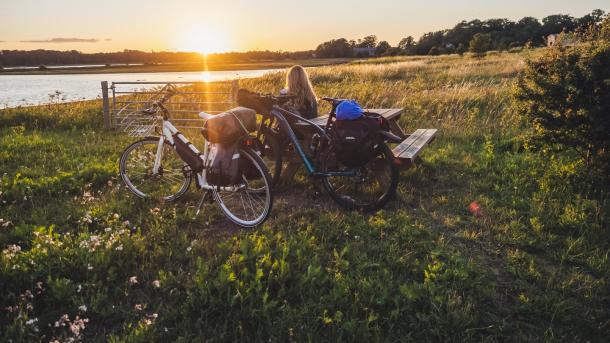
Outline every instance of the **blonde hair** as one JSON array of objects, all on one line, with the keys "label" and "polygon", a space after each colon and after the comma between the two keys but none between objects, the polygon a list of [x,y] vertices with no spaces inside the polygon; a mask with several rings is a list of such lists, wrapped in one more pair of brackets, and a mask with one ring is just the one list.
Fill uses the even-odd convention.
[{"label": "blonde hair", "polygon": [[301,106],[307,102],[316,102],[317,98],[315,93],[311,84],[307,73],[303,67],[299,65],[295,65],[290,68],[287,73],[286,78],[286,84],[285,86],[289,94],[297,97],[292,103],[297,106]]}]

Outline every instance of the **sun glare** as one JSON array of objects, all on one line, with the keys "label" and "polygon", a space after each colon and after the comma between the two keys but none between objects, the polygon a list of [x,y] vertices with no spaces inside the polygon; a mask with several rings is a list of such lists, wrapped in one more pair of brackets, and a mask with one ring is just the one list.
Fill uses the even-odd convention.
[{"label": "sun glare", "polygon": [[228,44],[226,36],[220,31],[209,28],[197,27],[199,28],[193,28],[181,34],[179,38],[179,44],[178,48],[182,51],[197,52],[204,54],[219,52],[224,52],[228,50]]}]

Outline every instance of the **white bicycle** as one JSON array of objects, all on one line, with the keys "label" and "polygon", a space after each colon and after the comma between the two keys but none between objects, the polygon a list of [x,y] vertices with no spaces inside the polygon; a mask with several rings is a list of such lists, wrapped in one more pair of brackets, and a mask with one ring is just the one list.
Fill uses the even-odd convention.
[{"label": "white bicycle", "polygon": [[[120,159],[120,175],[126,186],[138,197],[161,199],[168,201],[174,201],[186,193],[194,177],[197,188],[204,191],[195,215],[198,215],[204,202],[212,196],[228,219],[239,226],[248,228],[257,226],[264,222],[270,214],[272,206],[271,179],[266,166],[261,157],[249,146],[255,146],[255,138],[245,138],[241,140],[239,151],[240,176],[236,184],[227,186],[210,185],[206,179],[206,170],[210,164],[212,143],[205,141],[203,154],[179,132],[169,119],[169,112],[164,105],[176,92],[173,86],[167,85],[160,92],[165,94],[161,99],[153,103],[151,107],[126,117],[119,123],[130,136],[145,137],[126,147]],[[177,152],[177,145],[188,146],[190,156],[184,157],[184,151]],[[213,116],[202,111],[199,115],[205,121]],[[200,168],[193,169],[193,159]]]}]

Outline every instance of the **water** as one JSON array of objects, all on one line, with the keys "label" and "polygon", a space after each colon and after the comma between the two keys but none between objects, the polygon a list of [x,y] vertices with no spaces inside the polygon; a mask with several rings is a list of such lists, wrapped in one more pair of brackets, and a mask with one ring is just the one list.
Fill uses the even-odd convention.
[{"label": "water", "polygon": [[[209,82],[229,80],[240,78],[248,78],[261,76],[269,72],[279,71],[277,69],[263,69],[257,70],[186,72],[140,73],[77,74],[48,75],[0,75],[0,108],[35,105],[53,102],[64,102],[95,99],[101,97],[101,81],[122,81],[126,82],[143,81],[151,82],[184,81],[192,82],[201,81]],[[137,85],[131,90],[152,87],[151,85]],[[129,90],[123,86],[121,90]]]}]

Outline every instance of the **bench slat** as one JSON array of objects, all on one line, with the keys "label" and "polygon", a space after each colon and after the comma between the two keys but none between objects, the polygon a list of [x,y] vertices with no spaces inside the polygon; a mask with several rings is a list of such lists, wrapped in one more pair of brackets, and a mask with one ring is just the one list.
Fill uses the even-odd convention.
[{"label": "bench slat", "polygon": [[425,133],[426,129],[418,129],[414,132],[402,142],[392,150],[395,157],[399,157],[403,151],[404,151],[412,145],[421,135]]},{"label": "bench slat", "polygon": [[[409,159],[413,159],[423,148],[425,146],[435,137],[438,130],[436,129],[428,129],[423,131],[408,147],[395,156],[401,158]],[[419,129],[418,131],[423,129]]]}]

